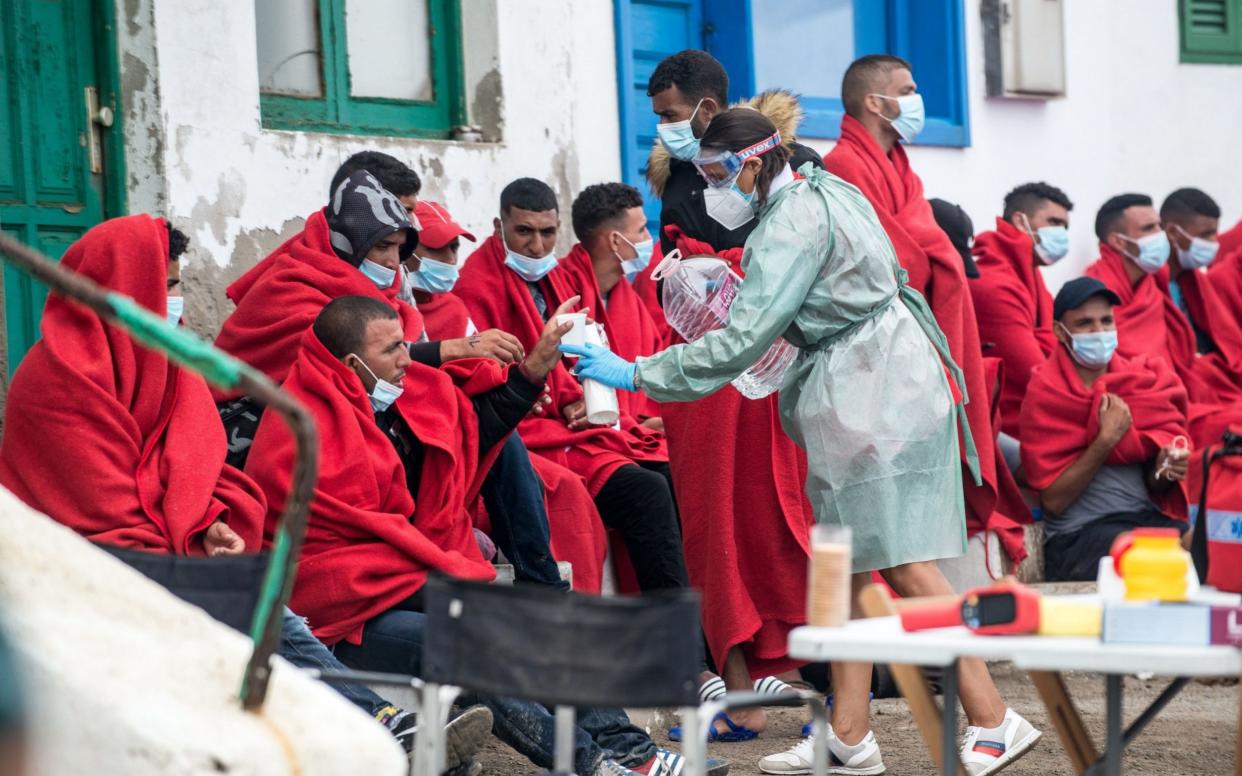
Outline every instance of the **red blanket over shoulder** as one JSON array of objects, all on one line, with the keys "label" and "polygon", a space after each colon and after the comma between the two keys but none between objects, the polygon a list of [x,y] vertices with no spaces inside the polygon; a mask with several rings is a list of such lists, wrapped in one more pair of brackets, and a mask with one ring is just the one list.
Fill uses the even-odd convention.
[{"label": "red blanket over shoulder", "polygon": [[1118,353],[1129,358],[1139,355],[1157,357],[1170,364],[1186,388],[1191,402],[1189,413],[1191,436],[1196,445],[1201,447],[1217,441],[1231,422],[1237,422],[1242,411],[1242,373],[1235,372],[1219,353],[1197,356],[1193,328],[1170,297],[1166,273],[1146,274],[1133,286],[1126,271],[1123,257],[1107,245],[1100,244],[1101,258],[1087,269],[1087,274],[1100,280],[1118,295],[1122,303],[1114,310],[1118,331]]},{"label": "red blanket over shoulder", "polygon": [[[760,400],[748,400],[729,385],[709,396],[692,402],[668,402],[661,405],[669,442],[670,465],[682,522],[684,550],[690,582],[703,595],[702,624],[715,665],[723,665],[729,649],[741,646],[753,677],[773,675],[802,665],[788,656],[788,631],[806,623],[806,576],[813,509],[803,490],[808,469],[804,452],[783,432],[776,393]],[[684,256],[718,254],[741,276],[742,248],[715,251],[711,245],[685,236],[677,226],[665,228]],[[672,331],[669,344],[683,341]]]},{"label": "red blanket over shoulder", "polygon": [[[52,294],[48,299],[41,322],[42,337],[21,362],[9,387],[0,460],[0,482],[29,505],[95,541],[129,548],[181,555],[202,553],[201,532],[216,520],[223,521],[241,536],[250,552],[259,550],[265,506],[262,492],[243,473],[225,464],[226,436],[204,379],[169,363],[164,356],[143,347],[85,307]],[[137,215],[110,220],[90,230],[67,250],[60,265],[84,275],[105,288],[125,294],[156,314],[165,315],[169,236],[163,220]]]},{"label": "red blanket over shoulder", "polygon": [[[642,451],[633,449],[628,437],[615,429],[594,427],[576,431],[569,430],[561,410],[582,398],[580,385],[561,363],[548,375],[552,403],[542,416],[530,416],[519,425],[519,433],[530,450],[568,468],[583,477],[593,497],[616,470],[631,461]],[[529,351],[540,337],[544,323],[525,281],[504,265],[504,249],[501,240],[494,235],[483,242],[465,263],[454,293],[465,303],[476,325],[482,328],[497,328],[515,335]],[[557,267],[539,283],[550,311],[574,294],[570,280],[564,271]]]},{"label": "red blanket over shoulder", "polygon": [[1226,255],[1222,247],[1220,257],[1209,267],[1208,276],[1210,281],[1231,312],[1236,322],[1242,325],[1242,247]]},{"label": "red blanket over shoulder", "polygon": [[1234,226],[1218,235],[1218,240],[1220,244],[1219,251],[1222,257],[1236,252],[1242,249],[1242,220],[1239,220]]},{"label": "red blanket over shoulder", "polygon": [[[1130,408],[1133,420],[1132,426],[1109,456],[1107,463],[1115,465],[1146,463],[1156,455],[1160,447],[1170,444],[1174,437],[1187,434],[1187,395],[1181,383],[1163,359],[1140,355],[1131,360],[1115,354],[1106,373],[1088,389],[1083,383],[1066,348],[1058,346],[1046,363],[1034,371],[1022,409],[1022,461],[1027,478],[1033,488],[1043,491],[1078,459],[1100,431],[1099,406],[1105,393],[1112,393],[1122,398]],[[1187,520],[1187,503],[1184,483],[1153,500],[1171,518]]]},{"label": "red blanket over shoulder", "polygon": [[961,257],[935,221],[920,179],[912,170],[904,148],[898,143],[887,156],[859,121],[848,115],[842,118],[840,141],[823,160],[828,171],[857,186],[873,206],[892,243],[900,264],[908,273],[910,286],[924,295],[948,341],[951,353],[965,377],[969,401],[966,410],[978,454],[983,486],[976,486],[968,474],[964,474],[968,535],[987,529],[996,531],[1012,561],[1016,562],[1025,556],[1022,527],[1016,522],[1030,522],[1030,515],[996,445],[989,398],[996,392],[987,382],[974,306],[968,289]]},{"label": "red blanket over shoulder", "polygon": [[[364,623],[413,595],[432,570],[463,578],[489,581],[495,570],[480,554],[466,505],[473,500],[490,463],[480,460],[476,417],[468,396],[503,383],[504,372],[495,362],[483,359],[455,361],[438,370],[415,363],[408,368],[403,381],[404,392],[394,405],[424,447],[423,470],[417,495],[409,491],[404,467],[391,441],[378,427],[364,387],[353,371],[334,358],[309,328],[283,387],[305,404],[319,430],[320,468],[290,607],[309,620],[315,635],[329,645],[343,639],[358,644]],[[281,418],[265,412],[245,467],[268,495],[269,503],[267,530],[269,540],[289,487],[295,443]]]},{"label": "red blanket over shoulder", "polygon": [[1242,381],[1242,308],[1231,308],[1229,302],[1205,270],[1183,272],[1178,279],[1184,300],[1194,320],[1211,337],[1225,364],[1230,367],[1232,376]]},{"label": "red blanket over shoulder", "polygon": [[1033,264],[1033,242],[1029,236],[998,217],[996,230],[981,233],[975,239],[972,251],[981,276],[969,280],[983,352],[999,357],[1004,364],[1004,380],[1001,387],[1000,408],[1002,430],[1018,439],[1021,404],[1032,370],[1043,363],[1057,343],[1052,331],[1052,298],[1046,288],[1042,274]]},{"label": "red blanket over shoulder", "polygon": [[[541,456],[531,456],[532,467],[543,483],[545,504],[549,522],[552,552],[555,559],[571,563],[573,570],[573,588],[578,592],[598,594],[602,588],[603,567],[607,549],[607,537],[596,508],[581,478],[569,470]],[[451,339],[467,336],[468,310],[458,297],[450,293],[433,294],[427,301],[419,301],[418,308],[423,317],[428,335],[431,339]],[[486,513],[481,504],[477,507],[480,527],[488,531]]]},{"label": "red blanket over shoulder", "polygon": [[215,342],[216,346],[257,368],[275,382],[283,381],[296,356],[301,338],[320,311],[330,300],[349,295],[367,296],[385,301],[398,311],[409,342],[417,341],[423,329],[422,316],[411,306],[397,299],[400,272],[391,287],[382,291],[355,267],[341,259],[332,249],[324,211],[320,210],[308,217],[303,231],[287,241],[231,285],[225,293],[238,306],[226,320]]},{"label": "red blanket over shoulder", "polygon": [[[610,348],[621,357],[629,361],[658,352],[663,346],[657,327],[637,293],[624,279],[613,288],[605,306],[589,254],[581,244],[576,244],[567,255],[560,260],[559,268],[564,271],[573,292],[582,296],[581,306],[590,309],[592,318],[604,325]],[[630,436],[630,447],[641,460],[667,461],[668,455],[664,434],[641,426],[642,419],[661,416],[660,405],[642,392],[617,391],[621,417],[621,430]]]},{"label": "red blanket over shoulder", "polygon": [[456,339],[467,336],[471,317],[463,302],[450,292],[429,295],[424,299],[417,300],[417,310],[422,317],[425,330],[429,339],[434,340]]}]

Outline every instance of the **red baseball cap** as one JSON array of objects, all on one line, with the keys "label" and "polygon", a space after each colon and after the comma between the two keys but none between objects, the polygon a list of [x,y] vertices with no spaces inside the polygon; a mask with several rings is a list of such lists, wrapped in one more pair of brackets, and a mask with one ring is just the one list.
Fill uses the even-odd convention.
[{"label": "red baseball cap", "polygon": [[458,236],[463,236],[472,242],[476,242],[476,237],[454,221],[450,213],[441,204],[420,198],[416,203],[414,213],[421,226],[419,234],[419,243],[433,249],[442,248]]}]

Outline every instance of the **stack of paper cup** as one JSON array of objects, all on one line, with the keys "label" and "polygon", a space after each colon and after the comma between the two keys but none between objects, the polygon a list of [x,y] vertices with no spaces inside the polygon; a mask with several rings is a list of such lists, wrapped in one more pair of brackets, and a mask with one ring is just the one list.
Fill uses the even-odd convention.
[{"label": "stack of paper cup", "polygon": [[562,336],[562,343],[575,346],[582,346],[586,344],[587,314],[581,312],[561,314],[557,316],[558,325],[573,323],[573,328]]},{"label": "stack of paper cup", "polygon": [[[594,425],[613,426],[619,421],[619,406],[616,391],[611,387],[601,384],[594,380],[587,379],[583,381],[584,398],[588,422]],[[605,346],[598,325],[585,325],[587,343]]]},{"label": "stack of paper cup", "polygon": [[848,527],[832,525],[817,525],[812,528],[810,570],[808,576],[808,624],[813,626],[836,627],[842,626],[850,619],[851,601],[851,532]]}]

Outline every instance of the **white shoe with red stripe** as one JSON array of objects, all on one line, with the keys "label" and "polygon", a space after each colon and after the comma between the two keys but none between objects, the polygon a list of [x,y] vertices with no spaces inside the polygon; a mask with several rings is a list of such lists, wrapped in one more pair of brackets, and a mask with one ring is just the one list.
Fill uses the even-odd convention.
[{"label": "white shoe with red stripe", "polygon": [[1007,709],[1002,725],[998,728],[986,731],[978,726],[968,726],[961,754],[962,762],[969,776],[987,776],[998,772],[1030,750],[1043,734],[1011,709]]}]

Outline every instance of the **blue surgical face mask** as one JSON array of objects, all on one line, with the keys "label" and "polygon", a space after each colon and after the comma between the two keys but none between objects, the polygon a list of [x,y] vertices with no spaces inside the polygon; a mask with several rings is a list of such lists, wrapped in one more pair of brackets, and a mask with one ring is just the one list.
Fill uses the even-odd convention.
[{"label": "blue surgical face mask", "polygon": [[507,246],[502,237],[502,242],[506,251],[505,264],[517,274],[528,282],[537,282],[554,269],[557,263],[557,259],[553,253],[541,258],[531,258],[515,252]]},{"label": "blue surgical face mask", "polygon": [[627,281],[633,283],[637,276],[649,265],[654,249],[654,240],[650,237],[640,243],[634,243],[618,233],[620,237],[636,251],[636,257],[632,259],[621,259],[621,265]]},{"label": "blue surgical face mask", "polygon": [[1070,333],[1071,339],[1071,345],[1070,352],[1073,359],[1083,366],[1092,369],[1101,369],[1109,364],[1118,346],[1117,332],[1113,330],[1087,333]]},{"label": "blue surgical face mask", "polygon": [[377,286],[381,290],[387,289],[391,287],[394,281],[396,274],[396,270],[387,268],[365,258],[359,266],[359,270]]},{"label": "blue surgical face mask", "polygon": [[700,100],[689,119],[677,122],[657,124],[657,133],[662,144],[672,157],[683,161],[692,161],[700,152],[700,140],[694,135],[691,123],[701,104]]},{"label": "blue surgical face mask", "polygon": [[1035,246],[1035,251],[1046,266],[1054,264],[1068,254],[1070,244],[1067,226],[1045,226],[1039,228],[1036,232],[1038,239]]},{"label": "blue surgical face mask", "polygon": [[183,315],[184,307],[184,296],[167,296],[166,317],[169,324],[174,326],[178,325]]},{"label": "blue surgical face mask", "polygon": [[356,358],[358,363],[375,379],[375,384],[369,395],[370,403],[375,413],[382,412],[388,409],[403,393],[402,386],[395,385],[378,377],[362,359],[355,354],[350,353]]},{"label": "blue surgical face mask", "polygon": [[446,293],[452,290],[459,276],[458,266],[419,256],[420,268],[410,273],[411,284],[417,289],[433,294]]},{"label": "blue surgical face mask", "polygon": [[898,133],[900,137],[908,143],[912,142],[923,129],[925,124],[925,108],[921,94],[915,93],[894,98],[885,95],[877,94],[872,95],[883,99],[897,101],[899,108],[899,115],[893,119],[887,119]]},{"label": "blue surgical face mask", "polygon": [[1191,243],[1187,249],[1178,248],[1178,260],[1183,269],[1198,269],[1209,266],[1214,260],[1219,249],[1219,243],[1198,237],[1191,237],[1178,225],[1176,228],[1186,237],[1190,237]]},{"label": "blue surgical face mask", "polygon": [[1138,246],[1138,256],[1127,254],[1143,271],[1149,274],[1156,272],[1167,263],[1170,253],[1170,245],[1166,232],[1160,231],[1136,240],[1123,236],[1123,240]]}]

